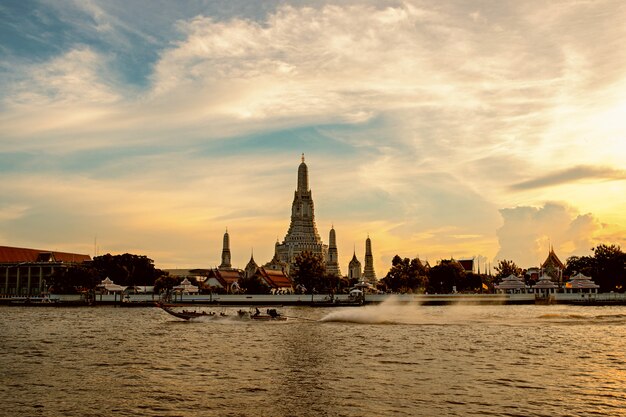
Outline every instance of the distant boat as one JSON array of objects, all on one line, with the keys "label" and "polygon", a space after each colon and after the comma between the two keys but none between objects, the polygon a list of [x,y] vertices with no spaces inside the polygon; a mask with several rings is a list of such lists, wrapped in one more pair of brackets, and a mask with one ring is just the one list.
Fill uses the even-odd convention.
[{"label": "distant boat", "polygon": [[267,321],[283,321],[288,319],[283,316],[275,309],[267,309],[266,312],[268,314],[263,314],[256,308],[254,313],[251,312],[249,315],[250,319],[254,320]]},{"label": "distant boat", "polygon": [[[156,306],[173,316],[185,320],[189,320],[202,317],[209,317],[222,318],[231,317],[224,313],[217,315],[213,312],[184,310],[180,311],[174,309],[173,306],[162,303],[156,303]],[[239,310],[236,318],[243,319],[248,319],[258,321],[283,321],[288,319],[276,311],[276,309],[268,309],[266,314],[261,313],[258,308],[253,311],[248,312],[241,310]]]},{"label": "distant boat", "polygon": [[173,316],[185,320],[189,320],[200,317],[208,317],[215,316],[215,313],[212,312],[210,313],[203,311],[200,312],[196,311],[183,310],[181,311],[174,310],[172,307],[162,303],[156,303],[156,306]]}]

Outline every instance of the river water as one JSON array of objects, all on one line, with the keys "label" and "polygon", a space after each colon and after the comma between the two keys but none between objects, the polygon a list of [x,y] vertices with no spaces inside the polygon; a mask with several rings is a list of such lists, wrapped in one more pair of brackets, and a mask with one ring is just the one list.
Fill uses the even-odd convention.
[{"label": "river water", "polygon": [[[412,306],[389,303],[375,306],[334,308],[283,307],[280,311],[291,318],[284,322],[260,322],[205,318],[184,322],[156,308],[56,308],[0,307],[0,416],[425,416],[497,415],[502,416],[551,416],[626,415],[626,307],[548,306]],[[225,313],[234,313],[237,308],[224,308]]]}]

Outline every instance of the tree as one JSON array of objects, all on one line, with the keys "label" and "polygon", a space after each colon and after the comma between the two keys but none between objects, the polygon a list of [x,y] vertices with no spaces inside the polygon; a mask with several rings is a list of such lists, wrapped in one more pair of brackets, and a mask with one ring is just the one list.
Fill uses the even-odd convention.
[{"label": "tree", "polygon": [[102,256],[94,257],[92,262],[92,266],[97,269],[102,279],[108,277],[118,285],[127,286],[140,285],[138,286],[154,285],[156,279],[163,275],[163,271],[155,268],[152,260],[142,255],[135,255],[127,253],[120,255],[115,255],[107,254]]},{"label": "tree", "polygon": [[457,291],[461,291],[466,288],[465,277],[465,272],[462,266],[455,260],[451,259],[452,260],[441,260],[438,265],[432,267],[429,271],[429,292],[442,293],[451,293],[456,286]]},{"label": "tree", "polygon": [[566,261],[566,267],[564,271],[564,275],[570,277],[577,273],[581,273],[587,276],[591,276],[595,275],[596,262],[593,256],[570,256]]},{"label": "tree", "polygon": [[270,288],[265,284],[261,281],[257,275],[253,275],[247,278],[243,277],[239,278],[238,283],[239,287],[247,294],[267,294],[270,292]]},{"label": "tree", "polygon": [[99,278],[98,271],[90,265],[77,265],[67,268],[56,269],[53,274],[49,277],[48,284],[54,293],[69,294],[77,293],[81,289],[93,289],[99,282]]},{"label": "tree", "polygon": [[564,274],[570,276],[579,273],[589,276],[600,286],[600,291],[623,291],[626,286],[626,255],[618,245],[611,245],[601,244],[593,248],[593,256],[573,256],[567,259]]},{"label": "tree", "polygon": [[168,274],[164,274],[155,280],[154,285],[154,293],[158,294],[164,291],[168,293],[172,291],[173,287],[179,284],[182,280],[177,277],[171,276]]},{"label": "tree", "polygon": [[320,255],[316,255],[308,251],[303,251],[295,257],[293,276],[293,281],[296,286],[300,285],[306,288],[306,292],[310,294],[314,292],[321,292],[328,289],[328,283],[325,278],[326,276],[325,263]]},{"label": "tree", "polygon": [[382,279],[383,283],[387,289],[396,292],[411,292],[424,290],[428,281],[425,268],[417,258],[411,260],[408,258],[401,258],[397,254],[392,260],[392,266],[386,276]]},{"label": "tree", "polygon": [[463,290],[467,290],[475,292],[477,291],[481,291],[482,290],[483,278],[480,274],[477,274],[472,272],[468,272],[467,274],[466,272],[466,278],[465,280],[466,284],[464,289],[463,287]]},{"label": "tree", "polygon": [[602,244],[593,248],[595,264],[595,272],[592,276],[596,282],[600,287],[602,291],[617,291],[622,292],[626,286],[626,255],[618,245],[608,245]]},{"label": "tree", "polygon": [[494,268],[496,271],[496,278],[498,281],[502,279],[511,275],[520,276],[523,270],[515,264],[515,262],[507,260],[500,260]]}]

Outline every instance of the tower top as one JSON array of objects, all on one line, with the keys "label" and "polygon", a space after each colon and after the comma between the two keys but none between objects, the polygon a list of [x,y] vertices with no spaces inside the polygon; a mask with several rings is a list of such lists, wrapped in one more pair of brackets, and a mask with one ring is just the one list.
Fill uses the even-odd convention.
[{"label": "tower top", "polygon": [[304,152],[302,155],[302,161],[299,167],[298,172],[298,182],[297,191],[300,193],[304,193],[308,192],[309,188],[308,183],[308,168],[304,161]]}]

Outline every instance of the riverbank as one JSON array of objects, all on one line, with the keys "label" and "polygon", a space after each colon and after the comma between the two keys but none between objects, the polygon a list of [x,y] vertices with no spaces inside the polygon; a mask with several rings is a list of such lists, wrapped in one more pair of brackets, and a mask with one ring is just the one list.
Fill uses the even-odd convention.
[{"label": "riverbank", "polygon": [[[406,303],[422,305],[448,305],[455,304],[478,305],[558,304],[593,305],[626,305],[626,294],[607,293],[603,294],[566,294],[558,293],[546,298],[536,298],[534,294],[378,294],[366,295],[363,300],[350,299],[347,295],[336,295],[332,299],[326,294],[308,295],[287,294],[283,295],[264,295],[212,294],[208,295],[190,294],[177,295],[171,302],[178,304],[228,306],[303,306],[326,307],[353,307],[362,305],[383,303],[392,299],[399,303]],[[44,299],[36,297],[10,297],[0,298],[0,305],[49,307],[60,306],[83,306],[114,305],[122,307],[150,307],[161,300],[157,295],[143,294],[131,294],[127,297],[121,298],[119,294],[97,295],[95,299],[88,302],[80,295],[60,295],[54,294]]]}]

